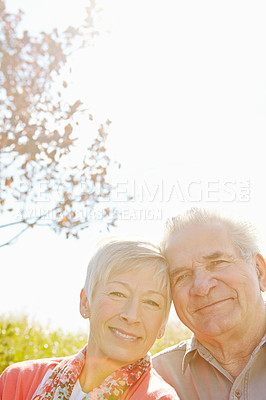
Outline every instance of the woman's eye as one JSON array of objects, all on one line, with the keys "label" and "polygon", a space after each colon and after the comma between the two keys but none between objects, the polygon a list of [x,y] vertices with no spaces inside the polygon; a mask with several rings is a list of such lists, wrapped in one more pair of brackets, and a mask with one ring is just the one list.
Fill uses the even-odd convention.
[{"label": "woman's eye", "polygon": [[125,295],[121,292],[111,292],[109,293],[111,296],[118,297],[125,297]]},{"label": "woman's eye", "polygon": [[147,300],[145,301],[147,305],[148,304],[154,307],[158,308],[159,306],[160,305],[156,302],[152,300]]}]

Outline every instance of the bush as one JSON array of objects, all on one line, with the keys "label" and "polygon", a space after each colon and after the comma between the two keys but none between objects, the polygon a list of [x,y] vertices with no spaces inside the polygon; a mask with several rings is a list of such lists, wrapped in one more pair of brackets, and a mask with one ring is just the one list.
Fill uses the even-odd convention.
[{"label": "bush", "polygon": [[61,330],[53,331],[48,328],[43,327],[42,325],[31,320],[26,316],[20,316],[16,317],[12,316],[0,316],[0,373],[8,366],[14,363],[31,359],[45,358],[71,355],[79,351],[87,342],[87,336],[85,333],[76,335],[71,333],[65,333]]},{"label": "bush", "polygon": [[180,322],[171,320],[169,320],[167,324],[164,336],[160,339],[157,339],[150,351],[152,355],[153,355],[166,348],[174,345],[178,343],[191,337],[191,331],[187,328]]},{"label": "bush", "polygon": [[[43,358],[58,357],[71,355],[76,353],[87,343],[87,333],[74,334],[72,333],[65,333],[61,330],[53,331],[32,320],[28,317],[24,315],[22,316],[0,316],[0,374],[7,367],[14,363],[26,360]],[[187,338],[190,336],[190,331],[185,328],[180,324],[169,321],[163,338],[156,341],[151,350],[151,353],[154,354]]]}]

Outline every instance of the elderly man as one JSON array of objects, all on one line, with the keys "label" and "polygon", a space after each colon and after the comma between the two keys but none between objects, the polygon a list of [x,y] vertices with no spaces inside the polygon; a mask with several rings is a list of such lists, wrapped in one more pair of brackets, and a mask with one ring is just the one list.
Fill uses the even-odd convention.
[{"label": "elderly man", "polygon": [[168,222],[162,245],[162,249],[168,261],[171,276],[173,301],[178,317],[193,333],[192,338],[160,353],[154,357],[153,364],[162,377],[174,387],[182,400],[224,400],[229,399],[266,400],[266,311],[262,293],[266,288],[266,269],[264,260],[259,251],[253,227],[246,223],[237,221],[224,217],[213,211],[191,209],[186,214],[174,218]]}]

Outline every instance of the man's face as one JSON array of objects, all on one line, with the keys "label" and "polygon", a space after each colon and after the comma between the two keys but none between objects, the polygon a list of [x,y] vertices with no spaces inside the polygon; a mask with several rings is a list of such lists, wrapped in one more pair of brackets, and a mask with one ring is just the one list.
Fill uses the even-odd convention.
[{"label": "man's face", "polygon": [[202,341],[211,337],[216,337],[223,334],[238,335],[243,329],[247,329],[258,318],[257,310],[261,310],[262,297],[260,291],[265,289],[265,278],[263,282],[258,277],[264,274],[264,265],[259,255],[255,257],[250,264],[242,258],[240,252],[232,243],[229,232],[219,223],[207,223],[200,226],[189,226],[185,230],[170,237],[167,244],[166,255],[170,268],[173,300],[177,314],[181,321],[196,334],[197,338]]}]

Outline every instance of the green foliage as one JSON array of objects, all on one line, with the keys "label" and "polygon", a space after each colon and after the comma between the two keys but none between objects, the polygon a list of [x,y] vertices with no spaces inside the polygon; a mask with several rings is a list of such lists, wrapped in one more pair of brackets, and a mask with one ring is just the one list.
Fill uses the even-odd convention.
[{"label": "green foliage", "polygon": [[157,339],[150,351],[152,355],[153,355],[161,351],[166,348],[174,345],[178,343],[191,337],[191,331],[187,328],[180,322],[172,321],[174,320],[169,320],[166,327],[164,336],[160,339]]},{"label": "green foliage", "polygon": [[11,316],[7,317],[0,316],[0,373],[8,366],[14,363],[26,360],[33,359],[45,358],[71,355],[79,351],[87,342],[87,334],[80,334],[76,335],[71,333],[65,333],[60,330],[54,331],[50,330],[31,320],[27,316],[15,317]]},{"label": "green foliage", "polygon": [[[18,362],[31,359],[47,358],[72,355],[78,352],[87,342],[87,333],[76,334],[70,333],[65,333],[61,330],[54,331],[44,327],[35,321],[30,320],[27,316],[20,316],[16,317],[12,316],[0,316],[0,374],[7,367],[12,364]],[[187,338],[190,337],[190,331],[177,322],[169,321],[163,338],[156,341],[150,352],[154,354]]]}]

